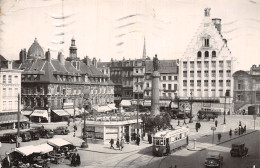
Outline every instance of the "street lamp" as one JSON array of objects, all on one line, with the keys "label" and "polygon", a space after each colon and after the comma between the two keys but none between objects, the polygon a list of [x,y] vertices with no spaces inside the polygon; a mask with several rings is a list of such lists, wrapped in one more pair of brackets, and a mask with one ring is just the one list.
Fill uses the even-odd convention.
[{"label": "street lamp", "polygon": [[190,92],[191,97],[190,98],[190,102],[189,100],[190,104],[190,118],[189,123],[190,123],[194,122],[192,120],[192,107],[193,101],[192,92]]},{"label": "street lamp", "polygon": [[225,98],[224,109],[224,123],[222,124],[226,124],[226,97],[229,97],[230,95],[230,90],[226,90],[225,94]]},{"label": "street lamp", "polygon": [[[177,103],[177,109],[178,111],[177,112],[179,113],[179,95],[178,97],[177,93],[173,93],[175,94],[175,98],[174,99]],[[179,123],[179,118],[177,116],[178,122]],[[179,124],[177,125],[179,126]]]},{"label": "street lamp", "polygon": [[91,103],[89,102],[90,90],[86,90],[84,93],[83,102],[84,100],[83,104],[84,102],[84,114],[83,112],[84,122],[83,135],[83,139],[84,141],[81,146],[83,148],[87,148],[88,146],[87,142],[86,127],[86,110],[92,109],[91,108]]},{"label": "street lamp", "polygon": [[143,82],[136,82],[137,86],[138,99],[137,100],[137,135],[139,135],[139,120],[138,122],[139,118],[139,103],[140,105],[139,100],[140,102],[139,97],[140,93],[139,95],[140,90],[138,89],[139,87],[139,85],[143,85]]}]

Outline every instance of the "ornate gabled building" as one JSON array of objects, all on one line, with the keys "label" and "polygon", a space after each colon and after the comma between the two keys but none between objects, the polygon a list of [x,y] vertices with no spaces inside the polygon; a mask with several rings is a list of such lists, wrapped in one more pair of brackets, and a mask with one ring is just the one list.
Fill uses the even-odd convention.
[{"label": "ornate gabled building", "polygon": [[217,18],[211,19],[210,14],[210,8],[206,8],[204,12],[204,18],[192,40],[185,52],[183,57],[179,60],[179,96],[182,98],[187,98],[191,96],[195,99],[206,100],[219,101],[224,97],[227,90],[230,90],[231,96],[232,98],[233,89],[233,85],[232,74],[234,70],[234,66],[235,60],[232,56],[230,51],[227,45],[227,40],[223,38],[221,31],[221,19]]},{"label": "ornate gabled building", "polygon": [[97,105],[102,104],[99,102],[113,102],[113,96],[110,95],[114,95],[109,92],[101,92],[105,95],[109,94],[109,100],[110,101],[99,100],[98,92],[93,91],[96,90],[100,90],[100,86],[109,86],[109,87],[113,93],[113,84],[108,81],[108,77],[104,75],[93,65],[85,61],[81,61],[77,56],[77,47],[73,38],[70,49],[70,56],[65,59],[63,54],[59,52],[57,59],[51,59],[50,51],[47,51],[44,56],[41,48],[36,39],[30,48],[28,54],[27,54],[25,49],[20,51],[20,60],[15,62],[20,63],[19,68],[23,70],[22,77],[22,102],[24,106],[24,111],[34,111],[31,115],[40,118],[39,121],[48,120],[51,116],[53,121],[54,120],[64,119],[70,115],[77,115],[78,113],[77,109],[82,107],[83,93],[85,90],[89,90],[93,105]]}]

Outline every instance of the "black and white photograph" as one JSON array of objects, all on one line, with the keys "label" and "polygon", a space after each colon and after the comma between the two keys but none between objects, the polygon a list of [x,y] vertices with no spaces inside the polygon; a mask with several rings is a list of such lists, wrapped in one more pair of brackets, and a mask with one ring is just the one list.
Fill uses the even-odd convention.
[{"label": "black and white photograph", "polygon": [[72,167],[93,168],[260,168],[260,0],[0,0],[0,168],[68,168]]}]

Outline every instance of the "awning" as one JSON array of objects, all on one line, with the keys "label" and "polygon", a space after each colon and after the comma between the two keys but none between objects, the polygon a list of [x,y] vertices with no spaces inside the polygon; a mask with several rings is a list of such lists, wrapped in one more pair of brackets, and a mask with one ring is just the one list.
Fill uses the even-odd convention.
[{"label": "awning", "polygon": [[112,109],[112,110],[116,110],[117,108],[116,109],[115,104],[108,104],[108,107]]},{"label": "awning", "polygon": [[48,118],[48,114],[47,110],[34,110],[34,112],[29,116],[35,116]]},{"label": "awning", "polygon": [[68,116],[71,115],[63,110],[52,110],[53,112],[60,116]]},{"label": "awning", "polygon": [[100,112],[112,111],[112,109],[107,106],[94,106],[92,107],[95,111]]},{"label": "awning", "polygon": [[126,107],[131,106],[131,100],[122,100],[120,104],[122,105],[120,106]]},{"label": "awning", "polygon": [[166,101],[162,101],[161,99],[160,104],[160,106],[163,107],[169,107],[170,101],[171,100]]},{"label": "awning", "polygon": [[83,141],[84,143],[85,141],[77,137],[69,136],[65,136],[67,137],[62,138],[69,142],[73,145],[78,147],[82,145]]},{"label": "awning", "polygon": [[16,152],[20,153],[25,156],[27,156],[35,152],[37,152],[37,148],[36,150],[35,146],[31,145],[30,146],[26,146],[18,148],[15,149]]},{"label": "awning", "polygon": [[151,100],[145,100],[143,106],[150,107],[151,105]]},{"label": "awning", "polygon": [[31,115],[32,111],[22,111],[20,112],[24,115]]},{"label": "awning", "polygon": [[[74,109],[64,109],[69,115],[74,116]],[[78,115],[80,115],[79,109],[78,111],[76,108],[75,113],[76,117]]]},{"label": "awning", "polygon": [[46,143],[44,144],[43,144],[35,146],[35,147],[38,152],[36,153],[47,153],[53,151],[53,147],[49,145]]},{"label": "awning", "polygon": [[71,144],[71,143],[63,139],[59,138],[55,138],[55,139],[48,140],[47,142],[49,145],[59,147]]},{"label": "awning", "polygon": [[[6,113],[8,114],[4,114],[0,115],[0,124],[11,123],[13,123],[18,122],[17,117],[17,113]],[[20,116],[20,122],[30,121],[29,120],[29,119],[23,115],[21,113]]]}]

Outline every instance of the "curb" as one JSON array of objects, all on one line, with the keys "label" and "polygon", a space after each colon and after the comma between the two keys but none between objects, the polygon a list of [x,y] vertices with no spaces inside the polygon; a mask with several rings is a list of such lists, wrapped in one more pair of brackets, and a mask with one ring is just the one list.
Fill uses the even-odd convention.
[{"label": "curb", "polygon": [[123,154],[130,153],[134,152],[139,151],[146,148],[150,148],[153,146],[149,146],[141,149],[137,149],[130,151],[122,151],[118,153],[114,152],[105,152],[94,150],[87,149],[81,148],[80,148],[77,150],[88,151],[99,153],[108,154]]},{"label": "curb", "polygon": [[231,138],[227,140],[214,144],[204,148],[197,147],[196,149],[191,148],[187,148],[187,150],[192,151],[202,151],[212,147],[215,146],[219,145],[232,140],[242,137],[247,135],[258,131],[259,130],[254,130],[250,132],[249,132],[233,138]]}]

